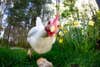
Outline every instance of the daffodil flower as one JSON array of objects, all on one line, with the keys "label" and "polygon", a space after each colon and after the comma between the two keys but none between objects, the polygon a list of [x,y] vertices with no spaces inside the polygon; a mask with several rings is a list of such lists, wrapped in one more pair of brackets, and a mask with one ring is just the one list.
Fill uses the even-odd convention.
[{"label": "daffodil flower", "polygon": [[95,22],[91,20],[90,20],[88,24],[88,25],[93,26],[94,26],[94,24]]},{"label": "daffodil flower", "polygon": [[63,38],[60,38],[59,41],[59,43],[63,43]]},{"label": "daffodil flower", "polygon": [[73,23],[73,27],[79,27],[80,26],[80,22],[76,21],[74,22]]},{"label": "daffodil flower", "polygon": [[64,33],[62,31],[58,31],[60,32],[58,33],[60,36],[64,36]]},{"label": "daffodil flower", "polygon": [[69,31],[65,30],[64,29],[64,33],[67,33]]}]

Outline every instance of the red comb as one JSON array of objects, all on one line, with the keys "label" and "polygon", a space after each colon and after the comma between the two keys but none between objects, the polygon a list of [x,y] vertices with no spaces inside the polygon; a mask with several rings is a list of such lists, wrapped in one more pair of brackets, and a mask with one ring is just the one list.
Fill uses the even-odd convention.
[{"label": "red comb", "polygon": [[54,19],[53,22],[53,24],[57,23],[57,22],[59,19],[59,14],[57,14]]}]

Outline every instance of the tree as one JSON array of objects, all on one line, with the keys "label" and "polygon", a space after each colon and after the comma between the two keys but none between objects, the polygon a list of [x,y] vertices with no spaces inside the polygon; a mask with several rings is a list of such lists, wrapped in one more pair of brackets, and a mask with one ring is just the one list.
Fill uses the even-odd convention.
[{"label": "tree", "polygon": [[3,38],[7,39],[11,44],[12,42],[12,45],[17,44],[21,46],[23,46],[24,45],[25,47],[25,43],[27,46],[27,42],[26,39],[28,30],[35,25],[35,20],[36,16],[39,16],[41,12],[42,5],[47,1],[45,0],[9,0],[11,1],[7,1],[6,5],[8,6],[12,4],[10,3],[13,3],[13,7],[8,7],[7,10],[9,11],[8,16],[8,20],[7,18],[8,22],[8,25],[6,29],[5,30],[5,37]]}]

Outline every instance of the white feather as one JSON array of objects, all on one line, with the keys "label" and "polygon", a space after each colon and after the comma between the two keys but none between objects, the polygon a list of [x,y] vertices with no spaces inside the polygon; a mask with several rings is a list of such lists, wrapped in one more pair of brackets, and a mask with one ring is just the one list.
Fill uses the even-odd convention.
[{"label": "white feather", "polygon": [[42,28],[43,30],[44,26],[40,17],[37,17],[36,20],[36,27],[40,28],[41,29]]},{"label": "white feather", "polygon": [[55,37],[50,37],[46,36],[47,34],[44,28],[44,24],[43,26],[41,19],[38,17],[37,16],[36,22],[36,26],[31,29],[28,34],[27,40],[31,46],[34,50],[36,52],[40,54],[46,53],[47,52],[51,50],[52,46],[55,41]]}]

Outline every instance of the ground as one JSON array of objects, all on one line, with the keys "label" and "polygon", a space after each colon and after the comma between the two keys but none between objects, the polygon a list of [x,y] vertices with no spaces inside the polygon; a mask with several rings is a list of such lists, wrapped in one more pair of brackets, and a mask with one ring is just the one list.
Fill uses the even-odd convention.
[{"label": "ground", "polygon": [[27,55],[27,50],[25,49],[14,49],[4,48],[0,48],[0,67],[37,67],[36,60],[41,57],[43,57],[47,59],[51,62],[53,63],[54,67],[79,67],[77,66],[82,67],[100,67],[100,51],[94,50],[96,51],[81,52],[83,51],[77,51],[73,49],[69,49],[64,46],[58,45],[56,44],[58,43],[55,43],[51,51],[45,54],[40,55],[34,52],[33,53],[32,59],[31,57],[30,59]]}]

